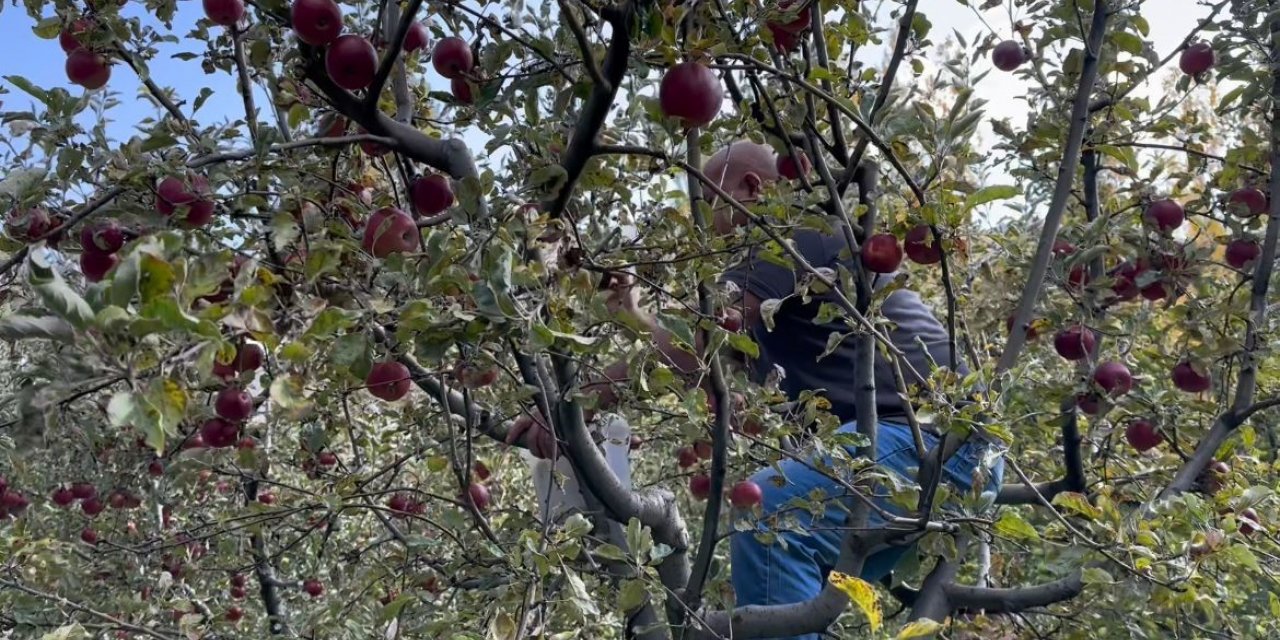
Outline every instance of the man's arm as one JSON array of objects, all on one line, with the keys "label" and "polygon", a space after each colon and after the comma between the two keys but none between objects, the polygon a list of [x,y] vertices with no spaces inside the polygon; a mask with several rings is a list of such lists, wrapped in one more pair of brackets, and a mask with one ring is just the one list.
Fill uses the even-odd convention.
[{"label": "man's arm", "polygon": [[[676,370],[690,387],[694,386],[695,376],[701,364],[699,358],[676,344],[675,335],[658,324],[656,316],[639,307],[634,298],[631,284],[626,282],[618,286],[628,291],[615,290],[610,297],[623,296],[618,305],[618,311],[632,314],[652,337],[654,347],[658,350],[665,364]],[[613,388],[614,383],[630,380],[630,361],[622,360],[607,367],[602,374],[584,386],[584,390],[595,393],[597,400],[596,406],[598,410],[608,410],[617,404],[618,398]],[[739,304],[722,310],[724,314],[741,316],[740,325],[745,328],[753,327],[759,319],[762,300],[755,294],[749,291],[741,297]],[[704,345],[700,334],[696,333],[695,352],[700,353]]]}]

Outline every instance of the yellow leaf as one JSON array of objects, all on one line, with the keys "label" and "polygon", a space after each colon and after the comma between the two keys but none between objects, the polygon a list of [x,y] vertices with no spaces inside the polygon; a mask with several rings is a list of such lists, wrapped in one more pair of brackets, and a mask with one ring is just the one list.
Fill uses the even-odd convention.
[{"label": "yellow leaf", "polygon": [[919,638],[927,638],[935,635],[943,629],[943,624],[928,618],[923,618],[910,623],[901,629],[894,640],[911,640]]},{"label": "yellow leaf", "polygon": [[862,579],[839,572],[834,571],[829,574],[830,583],[849,597],[864,613],[873,632],[878,631],[882,624],[882,610],[876,593],[871,585]]}]

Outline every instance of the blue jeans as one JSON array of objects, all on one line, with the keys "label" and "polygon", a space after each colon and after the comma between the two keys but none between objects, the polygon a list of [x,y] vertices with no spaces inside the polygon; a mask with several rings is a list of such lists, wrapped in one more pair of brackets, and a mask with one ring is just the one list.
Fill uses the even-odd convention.
[{"label": "blue jeans", "polygon": [[[731,577],[738,605],[788,604],[808,600],[820,594],[826,575],[835,565],[850,514],[844,506],[857,499],[846,495],[846,490],[834,480],[795,460],[787,459],[778,464],[787,483],[780,485],[779,473],[772,468],[760,470],[752,478],[763,490],[763,517],[756,527],[759,532],[773,532],[779,539],[771,544],[759,542],[752,531],[740,531],[731,537]],[[909,425],[881,421],[877,434],[877,462],[880,469],[914,482],[920,463]],[[969,492],[975,473],[990,445],[974,437],[961,446],[945,464],[945,479],[963,492]],[[867,558],[860,577],[873,582],[889,574],[898,562],[914,545],[892,546]],[[815,517],[806,507],[786,509],[793,498],[807,501],[815,490],[821,490],[826,495],[825,512]],[[984,491],[998,491],[1003,475],[1003,460],[999,458],[990,470],[990,478]],[[782,510],[793,525],[772,530],[767,519]],[[878,491],[874,501],[889,512],[903,513],[901,508],[890,505],[886,492]],[[884,527],[886,519],[872,509],[868,522],[868,528]],[[925,449],[932,450],[938,443],[939,437],[924,433]],[[818,640],[819,634],[793,636],[790,640]],[[853,422],[840,427],[839,432],[857,431]]]}]

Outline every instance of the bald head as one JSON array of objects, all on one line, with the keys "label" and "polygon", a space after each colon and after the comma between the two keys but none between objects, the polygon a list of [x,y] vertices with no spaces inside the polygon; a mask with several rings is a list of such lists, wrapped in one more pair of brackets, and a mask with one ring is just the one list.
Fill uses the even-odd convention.
[{"label": "bald head", "polygon": [[[749,141],[738,141],[720,150],[705,162],[703,172],[708,178],[736,200],[746,203],[755,200],[766,185],[777,180],[776,154],[770,147]],[[734,226],[745,224],[748,220],[725,207],[717,208],[714,222],[717,232],[726,233]],[[716,193],[710,192],[705,195],[714,202]]]}]

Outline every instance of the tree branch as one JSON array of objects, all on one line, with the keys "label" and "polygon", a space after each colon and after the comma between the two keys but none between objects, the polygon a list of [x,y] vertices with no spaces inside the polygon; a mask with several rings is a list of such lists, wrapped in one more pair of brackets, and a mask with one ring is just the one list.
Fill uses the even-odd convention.
[{"label": "tree branch", "polygon": [[[269,147],[268,152],[283,152],[313,146],[340,147],[363,142],[370,142],[387,146],[395,145],[396,140],[390,137],[367,134],[356,134],[347,136],[312,138],[277,144]],[[260,154],[259,150],[252,148],[205,155],[193,158],[186,163],[187,168],[199,168],[218,163],[245,160]]]},{"label": "tree branch", "polygon": [[582,25],[573,13],[566,0],[557,0],[560,8],[560,15],[568,26],[578,45],[582,55],[583,61],[589,76],[596,86],[609,88],[611,84],[603,75],[592,51],[590,43]]},{"label": "tree branch", "polygon": [[[906,48],[912,34],[912,27],[919,0],[908,0],[904,8],[904,12],[899,21],[899,28],[893,51],[885,71],[881,78],[881,82],[868,117],[868,123],[875,124],[880,111],[886,103],[895,81],[898,69],[905,56]],[[850,155],[844,174],[841,178],[840,193],[853,181],[853,172],[861,160],[870,141],[869,137],[863,137]]]},{"label": "tree branch", "polygon": [[[1160,494],[1161,499],[1189,489],[1226,439],[1243,421],[1239,416],[1258,411],[1253,405],[1258,373],[1258,358],[1255,354],[1261,345],[1260,333],[1264,325],[1267,309],[1267,296],[1276,258],[1277,241],[1280,236],[1280,65],[1272,65],[1270,152],[1269,212],[1262,252],[1253,272],[1248,316],[1235,395],[1231,408],[1219,416],[1189,459],[1185,461],[1172,482]],[[1280,55],[1280,14],[1273,13],[1270,25],[1272,60]],[[1271,2],[1273,12],[1276,3]]]},{"label": "tree branch", "polygon": [[[1070,125],[1055,188],[1045,217],[1039,242],[1028,279],[1016,310],[1013,324],[1015,328],[1027,326],[1042,288],[1052,255],[1052,248],[1063,219],[1080,159],[1083,138],[1089,119],[1088,104],[1097,77],[1101,52],[1106,32],[1106,24],[1109,8],[1108,0],[1098,0],[1095,6],[1091,27],[1085,46],[1084,61],[1070,119]],[[999,377],[1015,364],[1025,344],[1025,331],[1010,331],[1008,340],[995,370],[996,379],[993,384],[1000,386]]]},{"label": "tree branch", "polygon": [[1048,583],[1033,586],[1016,588],[985,588],[952,584],[945,587],[946,597],[955,608],[974,612],[981,611],[987,613],[1016,613],[1035,607],[1040,607],[1074,598],[1082,593],[1084,587],[1081,570],[1077,570],[1070,575]]},{"label": "tree branch", "polygon": [[604,18],[611,24],[612,34],[603,65],[602,76],[606,84],[595,84],[580,113],[561,162],[567,175],[562,187],[554,197],[544,204],[546,213],[553,218],[561,216],[576,187],[577,182],[593,154],[597,137],[615,98],[617,90],[625,76],[631,49],[629,37],[635,20],[636,8],[635,3],[642,0],[630,0],[619,6],[615,5],[604,11]]},{"label": "tree branch", "polygon": [[114,186],[97,199],[88,203],[78,212],[61,224],[40,236],[37,240],[21,248],[0,265],[0,275],[4,274],[25,259],[29,252],[31,244],[42,241],[61,233],[67,231],[108,204],[127,190],[122,186]]},{"label": "tree branch", "polygon": [[248,68],[243,45],[243,31],[234,25],[230,28],[233,45],[233,55],[237,73],[239,87],[242,95],[246,117],[246,123],[249,130],[250,140],[255,147],[260,140],[258,133],[257,111],[253,95],[253,86],[248,73]]},{"label": "tree branch", "polygon": [[377,104],[383,88],[396,62],[401,56],[404,41],[423,0],[409,0],[404,13],[394,34],[387,45],[387,49],[382,58],[376,71],[374,79],[368,89],[363,106],[364,111],[371,113],[377,113]]}]

